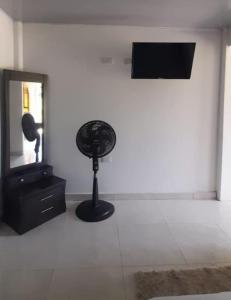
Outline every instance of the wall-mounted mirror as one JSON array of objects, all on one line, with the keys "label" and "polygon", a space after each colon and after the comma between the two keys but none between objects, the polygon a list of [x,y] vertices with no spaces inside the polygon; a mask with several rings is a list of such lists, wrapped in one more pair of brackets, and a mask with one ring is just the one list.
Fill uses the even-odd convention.
[{"label": "wall-mounted mirror", "polygon": [[2,116],[3,121],[2,128],[3,142],[2,157],[3,175],[7,176],[13,172],[23,170],[37,164],[45,163],[45,115],[44,117],[47,80],[47,76],[42,74],[14,71],[4,70],[3,75],[3,88],[4,88]]}]

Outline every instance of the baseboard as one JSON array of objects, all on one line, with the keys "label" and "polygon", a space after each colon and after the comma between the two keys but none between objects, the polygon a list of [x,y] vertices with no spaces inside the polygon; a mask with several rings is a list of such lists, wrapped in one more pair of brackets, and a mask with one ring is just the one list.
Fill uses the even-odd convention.
[{"label": "baseboard", "polygon": [[[100,194],[99,198],[102,200],[114,201],[117,200],[217,200],[217,193],[215,192],[196,192],[194,193],[130,193],[108,194]],[[66,196],[66,200],[73,201],[82,201],[91,199],[91,194],[71,194],[67,193]]]}]

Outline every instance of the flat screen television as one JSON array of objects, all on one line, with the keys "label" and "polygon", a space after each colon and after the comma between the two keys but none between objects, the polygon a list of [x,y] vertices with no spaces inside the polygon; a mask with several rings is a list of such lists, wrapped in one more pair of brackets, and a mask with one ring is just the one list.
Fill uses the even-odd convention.
[{"label": "flat screen television", "polygon": [[138,42],[133,43],[132,56],[132,73],[131,77],[134,79],[190,79],[195,51],[196,43],[156,43]]}]

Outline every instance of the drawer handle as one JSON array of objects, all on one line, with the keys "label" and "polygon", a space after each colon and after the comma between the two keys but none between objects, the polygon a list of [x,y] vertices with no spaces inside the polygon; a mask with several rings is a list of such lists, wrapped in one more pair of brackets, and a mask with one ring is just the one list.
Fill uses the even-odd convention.
[{"label": "drawer handle", "polygon": [[40,201],[42,202],[53,197],[55,195],[53,194],[51,195],[50,195],[46,197],[41,199]]},{"label": "drawer handle", "polygon": [[41,211],[41,214],[45,213],[55,208],[53,206],[45,210]]}]

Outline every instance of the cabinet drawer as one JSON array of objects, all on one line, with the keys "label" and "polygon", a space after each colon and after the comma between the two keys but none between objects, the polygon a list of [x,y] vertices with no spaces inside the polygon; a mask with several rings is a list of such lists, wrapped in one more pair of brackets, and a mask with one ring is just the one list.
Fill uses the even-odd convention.
[{"label": "cabinet drawer", "polygon": [[36,220],[37,224],[41,224],[44,223],[49,220],[61,213],[65,211],[66,209],[65,201],[64,199],[64,195],[60,195],[59,198],[59,202],[58,200],[55,204],[48,207],[40,211],[36,214]]},{"label": "cabinet drawer", "polygon": [[61,178],[54,176],[49,176],[42,180],[26,185],[22,187],[17,187],[14,189],[6,189],[4,192],[4,221],[20,234],[22,234],[51,219],[62,213],[66,211],[65,196],[65,189],[66,181]]},{"label": "cabinet drawer", "polygon": [[21,214],[23,215],[32,214],[30,213],[35,214],[45,210],[51,207],[56,207],[54,206],[59,205],[59,203],[65,197],[64,193],[64,189],[60,188],[59,189],[51,190],[47,193],[45,193],[36,197],[24,199],[20,201],[20,206]]},{"label": "cabinet drawer", "polygon": [[51,207],[54,207],[57,203],[58,202],[64,197],[64,189],[60,188],[58,189],[49,191],[49,193],[44,194],[34,200],[37,201],[38,201],[37,206],[38,210],[41,211],[45,210]]},{"label": "cabinet drawer", "polygon": [[14,213],[6,215],[4,219],[4,221],[12,227],[17,233],[22,234],[40,225],[65,212],[66,211],[65,196],[64,194],[60,194],[60,195],[56,197],[56,199],[55,203],[51,205],[44,209],[45,208],[40,208],[35,211],[32,207],[25,207],[20,211],[14,211]]},{"label": "cabinet drawer", "polygon": [[56,199],[55,203],[43,209],[41,207],[39,210],[35,211],[29,211],[26,207],[23,211],[19,219],[17,220],[19,221],[15,228],[15,229],[18,233],[22,234],[48,221],[62,213],[66,212],[65,196],[64,194],[60,194]]}]

